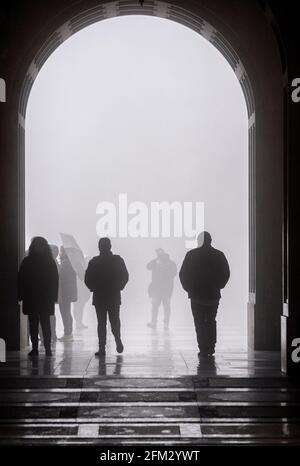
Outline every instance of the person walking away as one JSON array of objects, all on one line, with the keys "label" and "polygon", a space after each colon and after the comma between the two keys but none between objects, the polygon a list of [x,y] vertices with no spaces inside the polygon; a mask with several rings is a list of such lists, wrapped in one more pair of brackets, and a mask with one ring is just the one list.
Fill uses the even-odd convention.
[{"label": "person walking away", "polygon": [[187,291],[190,299],[199,350],[199,356],[213,356],[215,352],[215,347],[217,338],[216,329],[216,317],[221,295],[220,290],[224,288],[228,281],[230,276],[230,271],[228,263],[224,253],[212,247],[211,243],[212,241],[211,235],[207,232],[201,232],[198,237],[198,247],[188,252],[186,255],[179,273],[179,277],[184,290]]},{"label": "person walking away", "polygon": [[[51,334],[51,338],[52,342],[56,342],[57,341],[56,324],[56,319],[55,312],[54,310],[54,314],[50,316]],[[58,273],[59,271],[59,265],[57,260],[59,253],[59,249],[57,245],[51,244],[50,243],[50,248],[57,267]]]},{"label": "person walking away", "polygon": [[39,323],[41,324],[46,354],[46,356],[51,356],[51,337],[50,316],[54,315],[55,306],[58,296],[58,274],[57,267],[47,240],[42,237],[35,237],[32,241],[29,250],[28,256],[24,258],[21,264],[18,275],[18,296],[19,302],[22,306],[22,312],[29,317],[29,326],[32,349],[29,354],[30,357],[38,356],[38,341]]},{"label": "person walking away", "polygon": [[111,243],[110,238],[100,238],[98,245],[99,249],[99,255],[91,259],[88,265],[85,275],[85,284],[93,294],[93,305],[95,306],[98,323],[98,332],[99,350],[94,354],[97,356],[104,356],[105,354],[107,327],[107,315],[109,318],[112,332],[115,339],[117,352],[122,353],[124,349],[121,337],[120,306],[121,304],[121,292],[125,287],[128,281],[129,275],[124,260],[118,255],[113,254],[111,250]]}]

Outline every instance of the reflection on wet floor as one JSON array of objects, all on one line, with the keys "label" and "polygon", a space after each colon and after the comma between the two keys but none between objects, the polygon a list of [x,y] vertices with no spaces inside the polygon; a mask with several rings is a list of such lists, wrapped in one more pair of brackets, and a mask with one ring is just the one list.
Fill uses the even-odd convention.
[{"label": "reflection on wet floor", "polygon": [[45,358],[44,347],[40,345],[40,353],[39,358],[31,360],[27,357],[28,350],[9,354],[6,364],[0,365],[0,374],[15,375],[50,375],[99,376],[146,377],[169,377],[185,375],[201,375],[206,376],[223,375],[250,376],[262,373],[267,376],[269,374],[279,374],[280,364],[278,353],[265,353],[261,352],[254,355],[249,354],[241,345],[242,341],[237,335],[220,335],[215,358],[210,359],[204,358],[199,359],[195,336],[191,330],[179,331],[179,329],[168,331],[146,329],[142,332],[124,331],[124,343],[125,349],[122,355],[117,354],[112,336],[108,340],[106,356],[97,358],[93,355],[97,347],[96,337],[88,335],[85,331],[77,332],[71,342],[56,342],[53,347],[53,358]]},{"label": "reflection on wet floor", "polygon": [[39,359],[29,360],[26,352],[8,354],[7,363],[0,365],[0,444],[103,443],[117,443],[200,444],[234,443],[275,444],[279,443],[300,444],[300,391],[295,382],[281,374],[279,352],[261,352],[249,353],[239,345],[239,339],[226,335],[220,337],[215,358],[198,358],[195,338],[192,332],[171,330],[167,332],[145,329],[142,333],[124,332],[124,352],[121,356],[116,353],[114,342],[109,339],[106,356],[98,358],[93,355],[97,345],[96,339],[83,331],[75,335],[74,342],[56,342],[53,358],[46,358],[41,347]]}]

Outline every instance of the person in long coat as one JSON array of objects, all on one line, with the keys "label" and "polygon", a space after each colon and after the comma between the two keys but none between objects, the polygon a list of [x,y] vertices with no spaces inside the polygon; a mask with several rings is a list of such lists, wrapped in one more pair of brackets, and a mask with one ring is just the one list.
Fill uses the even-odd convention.
[{"label": "person in long coat", "polygon": [[[77,275],[77,287],[78,297],[77,301],[73,304],[73,313],[76,324],[76,330],[88,329],[88,326],[83,323],[83,316],[85,307],[91,296],[91,292],[87,287],[84,282],[84,276],[82,280],[81,277]],[[86,257],[85,258],[86,267],[84,273],[87,267],[90,258]]]},{"label": "person in long coat", "polygon": [[[55,311],[54,314],[50,316],[51,337],[51,342],[54,343],[57,341],[56,324],[56,320]],[[53,257],[55,261],[58,271],[59,273],[59,268],[60,266],[57,260],[57,259],[59,252],[59,247],[53,244],[49,244],[52,254]],[[42,341],[42,345],[44,345],[42,332],[41,325],[39,325],[39,337],[40,335]]]},{"label": "person in long coat", "polygon": [[76,302],[78,298],[77,289],[77,277],[76,273],[73,268],[69,258],[64,247],[60,247],[60,252],[59,282],[59,292],[58,301],[61,314],[63,322],[64,331],[64,335],[58,340],[63,341],[68,341],[73,339],[73,320],[71,311],[71,307],[72,303]]},{"label": "person in long coat", "polygon": [[29,250],[28,256],[24,258],[19,269],[18,280],[18,298],[19,302],[22,306],[22,312],[29,317],[29,322],[30,336],[32,344],[32,349],[28,356],[38,356],[38,340],[39,322],[41,325],[46,353],[46,356],[51,356],[51,337],[50,316],[54,314],[55,307],[58,297],[58,274],[57,267],[52,255],[50,247],[46,239],[41,237],[35,237],[32,241]]}]

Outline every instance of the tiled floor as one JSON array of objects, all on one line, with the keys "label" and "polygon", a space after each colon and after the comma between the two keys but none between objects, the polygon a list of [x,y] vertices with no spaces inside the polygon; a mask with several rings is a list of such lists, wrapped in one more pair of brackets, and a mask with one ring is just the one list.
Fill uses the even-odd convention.
[{"label": "tiled floor", "polygon": [[281,374],[279,354],[271,352],[247,353],[238,337],[230,334],[220,336],[215,359],[198,359],[194,334],[189,330],[153,331],[144,328],[141,332],[125,331],[125,352],[119,356],[111,339],[108,344],[106,358],[95,358],[96,339],[85,332],[76,335],[73,342],[56,344],[54,356],[46,359],[42,348],[39,358],[31,361],[27,357],[27,352],[10,354],[6,363],[0,365],[0,444],[157,444],[300,444],[300,385]]}]

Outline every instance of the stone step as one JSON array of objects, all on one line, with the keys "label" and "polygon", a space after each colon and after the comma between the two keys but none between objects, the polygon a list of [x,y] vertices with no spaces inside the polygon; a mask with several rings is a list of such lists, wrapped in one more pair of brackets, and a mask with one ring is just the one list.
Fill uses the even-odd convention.
[{"label": "stone step", "polygon": [[120,404],[114,403],[92,405],[88,403],[84,405],[76,404],[71,405],[54,403],[42,405],[34,403],[30,403],[19,406],[0,406],[0,419],[4,422],[8,419],[19,419],[50,420],[55,419],[84,420],[97,419],[100,423],[105,419],[107,423],[111,419],[130,419],[133,423],[136,418],[140,422],[152,422],[162,418],[165,422],[173,422],[179,419],[185,422],[199,420],[205,418],[283,418],[296,421],[300,419],[300,405],[295,406],[284,403],[270,405],[250,405],[246,403],[243,405],[229,404],[217,405],[202,405],[200,406],[196,403],[179,403],[175,404],[171,403],[145,403],[141,404],[133,403],[124,403]]},{"label": "stone step", "polygon": [[220,376],[212,377],[199,377],[193,376],[161,378],[142,377],[144,378],[128,377],[124,378],[118,377],[92,377],[54,376],[37,376],[32,377],[28,376],[21,377],[10,376],[0,377],[0,389],[11,388],[86,388],[90,387],[105,388],[112,387],[127,388],[161,388],[165,387],[184,388],[239,388],[300,388],[300,380],[284,377],[224,377]]},{"label": "stone step", "polygon": [[256,389],[251,391],[208,389],[200,389],[172,390],[167,388],[157,390],[151,389],[146,390],[128,389],[23,389],[18,391],[12,390],[6,391],[0,390],[0,406],[20,406],[24,404],[33,403],[41,406],[47,403],[66,403],[69,405],[80,403],[81,407],[85,404],[108,403],[170,403],[193,402],[200,406],[203,404],[208,405],[242,405],[246,402],[249,406],[262,404],[270,406],[284,402],[294,406],[300,404],[300,391],[283,389],[277,390],[260,390]]},{"label": "stone step", "polygon": [[298,445],[300,438],[300,426],[292,423],[256,423],[240,425],[236,423],[213,423],[209,424],[203,423],[190,423],[170,424],[166,423],[148,424],[127,423],[121,424],[84,424],[78,425],[77,423],[61,425],[45,424],[36,424],[0,425],[0,445],[16,445],[21,444],[40,445],[53,443],[58,444],[116,444],[126,442],[136,444],[144,442],[148,444],[159,444],[162,440],[165,445],[169,443],[180,444],[193,444],[206,445],[218,443],[235,444],[262,444],[266,445],[279,444]]},{"label": "stone step", "polygon": [[155,377],[115,377],[33,376],[17,377],[11,376],[0,379],[0,445],[121,445],[161,445],[204,445],[219,444],[276,445],[280,444],[293,445],[300,445],[300,390],[299,383],[291,379],[283,377],[202,377],[192,376],[159,378]]}]

